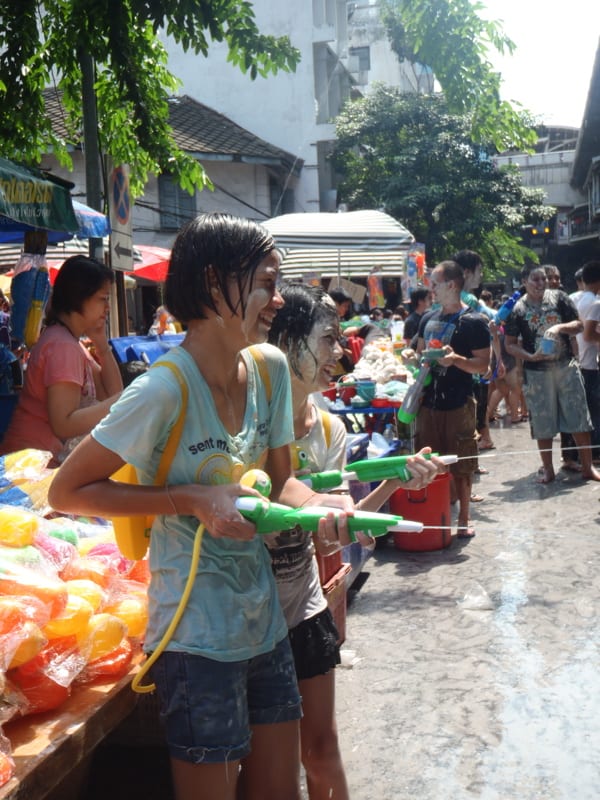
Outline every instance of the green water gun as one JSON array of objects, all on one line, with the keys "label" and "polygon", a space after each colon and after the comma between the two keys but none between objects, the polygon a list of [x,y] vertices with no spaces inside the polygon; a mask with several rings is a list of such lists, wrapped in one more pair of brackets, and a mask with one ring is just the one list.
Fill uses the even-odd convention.
[{"label": "green water gun", "polygon": [[[337,518],[342,512],[338,509],[322,506],[293,508],[253,496],[243,496],[236,499],[236,506],[243,516],[255,524],[258,533],[265,534],[291,529],[298,525],[305,531],[317,532],[320,520],[332,512]],[[423,529],[423,523],[405,520],[400,516],[388,514],[361,511],[347,517],[349,537],[351,542],[357,541],[356,534],[361,532],[372,537],[378,537],[394,531],[413,533],[420,533]]]},{"label": "green water gun", "polygon": [[[346,480],[357,480],[361,482],[378,482],[388,479],[398,479],[405,482],[409,481],[412,477],[406,466],[407,460],[412,456],[408,455],[402,455],[382,458],[369,459],[353,462],[349,471],[327,471],[298,477],[299,480],[309,486],[312,490],[319,492],[338,487]],[[426,454],[423,458],[430,459],[432,455],[436,455],[443,463],[447,465],[454,463],[459,459],[456,455],[437,456],[437,454]]]}]

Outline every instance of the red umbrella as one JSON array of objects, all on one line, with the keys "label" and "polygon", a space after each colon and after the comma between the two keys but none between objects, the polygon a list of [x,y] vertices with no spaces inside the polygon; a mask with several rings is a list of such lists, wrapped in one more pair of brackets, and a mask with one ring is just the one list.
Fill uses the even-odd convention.
[{"label": "red umbrella", "polygon": [[[135,244],[134,249],[134,270],[125,274],[157,282],[165,282],[171,254],[169,249],[159,247]],[[49,270],[50,282],[53,284],[65,257],[53,258],[53,253],[47,253],[47,266]],[[13,272],[5,273],[10,276]]]},{"label": "red umbrella", "polygon": [[134,247],[134,271],[127,274],[157,282],[165,282],[170,262],[171,252],[169,249],[146,245],[140,245],[136,244]]}]

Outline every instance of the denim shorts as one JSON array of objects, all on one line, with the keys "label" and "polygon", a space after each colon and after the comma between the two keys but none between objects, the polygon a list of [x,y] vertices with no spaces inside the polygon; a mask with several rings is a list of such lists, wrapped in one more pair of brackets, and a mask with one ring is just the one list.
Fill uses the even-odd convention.
[{"label": "denim shorts", "polygon": [[297,720],[301,718],[301,703],[289,641],[287,637],[270,652],[245,661],[223,662],[181,652],[163,652],[151,669],[151,676],[156,685],[161,719],[164,723],[169,751],[173,758],[193,763],[223,763],[244,758],[251,750],[251,726]]}]

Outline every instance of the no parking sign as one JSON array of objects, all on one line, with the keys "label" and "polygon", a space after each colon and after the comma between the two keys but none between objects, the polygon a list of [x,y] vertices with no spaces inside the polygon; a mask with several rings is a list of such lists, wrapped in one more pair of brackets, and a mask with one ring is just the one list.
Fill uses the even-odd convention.
[{"label": "no parking sign", "polygon": [[109,208],[112,233],[110,237],[111,264],[113,268],[128,271],[133,270],[133,253],[131,207],[131,201],[129,183],[129,165],[120,165],[113,168],[110,174],[109,185]]}]

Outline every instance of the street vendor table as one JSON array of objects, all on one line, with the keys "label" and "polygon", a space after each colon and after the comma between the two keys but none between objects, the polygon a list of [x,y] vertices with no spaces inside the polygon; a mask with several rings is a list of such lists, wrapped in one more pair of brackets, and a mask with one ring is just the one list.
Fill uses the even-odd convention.
[{"label": "street vendor table", "polygon": [[130,685],[141,656],[137,656],[136,663],[127,676],[115,683],[89,684],[75,689],[70,698],[54,711],[25,717],[9,722],[2,728],[10,742],[16,767],[15,776],[0,789],[0,800],[42,800],[46,798],[69,800],[77,799],[93,750],[134,710],[138,697]]}]

